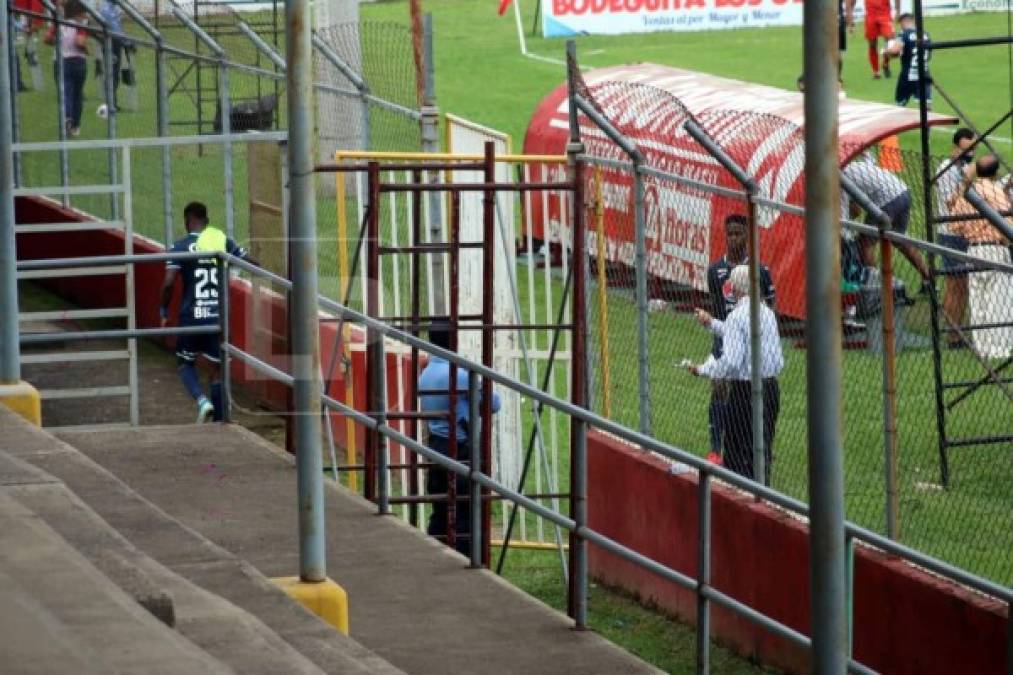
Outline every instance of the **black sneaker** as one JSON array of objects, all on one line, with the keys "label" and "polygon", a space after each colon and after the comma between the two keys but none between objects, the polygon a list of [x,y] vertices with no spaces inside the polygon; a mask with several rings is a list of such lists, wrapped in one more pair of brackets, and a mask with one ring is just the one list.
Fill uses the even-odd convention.
[{"label": "black sneaker", "polygon": [[956,350],[967,349],[968,347],[967,343],[963,340],[956,341],[951,341],[947,342],[946,348],[949,350]]},{"label": "black sneaker", "polygon": [[884,78],[889,79],[892,77],[892,76],[889,64],[884,63],[882,69],[883,74]]}]

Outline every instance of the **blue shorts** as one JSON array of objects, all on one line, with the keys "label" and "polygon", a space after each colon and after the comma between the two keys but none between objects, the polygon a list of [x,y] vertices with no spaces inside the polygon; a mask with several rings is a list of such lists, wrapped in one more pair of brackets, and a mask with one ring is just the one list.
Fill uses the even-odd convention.
[{"label": "blue shorts", "polygon": [[882,207],[883,211],[890,217],[892,230],[902,234],[906,232],[908,228],[910,216],[910,209],[911,205],[909,192],[906,191]]},{"label": "blue shorts", "polygon": [[[207,359],[214,363],[219,363],[221,358],[220,343],[220,335],[215,333],[206,334],[185,334],[177,337],[176,352],[177,358],[188,363],[194,363],[199,355],[203,355]],[[208,324],[208,326],[217,327],[217,323]],[[195,324],[184,324],[180,327],[191,326]]]},{"label": "blue shorts", "polygon": [[[947,256],[942,256],[942,267],[943,271],[951,276],[967,276],[967,262]],[[937,243],[948,248],[954,249],[966,253],[968,250],[968,242],[963,236],[950,234],[939,233]]]}]

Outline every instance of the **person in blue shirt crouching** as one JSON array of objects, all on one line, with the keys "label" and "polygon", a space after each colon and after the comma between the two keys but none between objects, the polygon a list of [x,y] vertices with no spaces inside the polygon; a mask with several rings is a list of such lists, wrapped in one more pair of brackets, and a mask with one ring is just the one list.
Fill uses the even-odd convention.
[{"label": "person in blue shirt crouching", "polygon": [[[450,408],[450,385],[451,371],[449,361],[430,354],[429,362],[418,379],[419,409],[423,412],[448,412]],[[468,394],[468,370],[459,366],[456,373],[457,387],[457,399],[453,414],[456,421],[457,460],[470,465],[472,448],[468,444],[468,419],[469,415]],[[455,519],[456,550],[468,556],[470,549],[471,504],[469,500],[456,499]],[[448,418],[428,419],[429,447],[449,457],[451,425]],[[447,536],[448,500],[434,502],[427,530],[428,534],[439,537]],[[429,468],[426,481],[426,492],[430,495],[442,495],[448,492],[448,471],[438,468]],[[449,326],[434,326],[429,332],[429,342],[451,352]],[[467,497],[469,482],[467,477],[458,475],[456,479],[457,495]],[[498,412],[501,404],[500,397],[494,391],[491,403],[492,413]]]}]

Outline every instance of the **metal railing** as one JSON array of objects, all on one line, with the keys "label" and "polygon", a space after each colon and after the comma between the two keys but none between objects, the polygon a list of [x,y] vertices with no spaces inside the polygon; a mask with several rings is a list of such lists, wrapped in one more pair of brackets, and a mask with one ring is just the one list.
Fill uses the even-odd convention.
[{"label": "metal railing", "polygon": [[[638,432],[432,344],[332,300],[318,296],[318,308],[376,333],[381,344],[387,339],[413,347],[466,369],[471,375],[468,392],[471,414],[477,410],[477,378],[485,378],[572,418],[585,443],[588,429],[604,431],[643,450],[690,467],[698,473],[697,493],[699,502],[698,569],[697,577],[675,570],[589,527],[585,516],[568,517],[494,479],[479,466],[468,466],[446,456],[389,425],[383,410],[363,412],[325,394],[321,399],[326,407],[377,433],[387,441],[400,444],[438,466],[471,481],[473,497],[480,486],[573,534],[579,541],[595,545],[696,594],[698,623],[698,672],[708,672],[711,604],[719,605],[800,646],[810,648],[811,638],[710,585],[712,484],[717,480],[799,517],[808,518],[808,505],[685,451]],[[1013,591],[900,544],[854,524],[846,522],[844,550],[846,568],[851,570],[857,546],[871,547],[1006,604],[1010,624],[1013,628]],[[229,295],[226,284],[218,326],[78,332],[56,336],[25,336],[22,343],[61,339],[100,339],[110,337],[151,337],[189,333],[220,333],[223,349],[223,385],[229,401],[229,360],[233,357],[257,371],[290,387],[294,382],[293,376],[229,342],[228,327]],[[229,266],[260,277],[287,291],[293,289],[290,281],[226,253],[159,254],[35,260],[18,262],[18,270],[32,270],[124,264],[135,264],[216,257],[224,269],[220,278],[227,279]],[[577,603],[587,603],[588,578],[577,576],[571,590]],[[876,672],[851,657],[851,628],[849,624],[848,645],[848,670],[858,673]],[[387,483],[379,482],[378,511],[386,512]],[[1013,668],[1013,630],[1008,633],[1007,668]],[[851,606],[854,590],[853,576],[848,575],[847,602]],[[375,361],[385,379],[386,359]],[[480,551],[472,548],[473,567]],[[573,460],[585,461],[579,453]]]}]

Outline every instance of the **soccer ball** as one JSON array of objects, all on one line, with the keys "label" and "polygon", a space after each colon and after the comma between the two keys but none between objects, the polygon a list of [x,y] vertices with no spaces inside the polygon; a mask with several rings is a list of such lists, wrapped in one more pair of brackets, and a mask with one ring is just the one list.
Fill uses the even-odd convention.
[{"label": "soccer ball", "polygon": [[109,114],[109,110],[107,104],[100,104],[96,110],[96,114],[99,118],[104,119],[108,118]]}]

